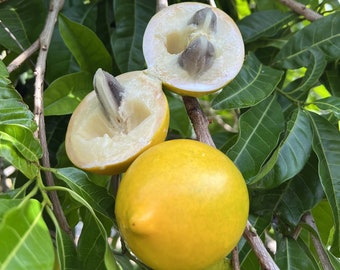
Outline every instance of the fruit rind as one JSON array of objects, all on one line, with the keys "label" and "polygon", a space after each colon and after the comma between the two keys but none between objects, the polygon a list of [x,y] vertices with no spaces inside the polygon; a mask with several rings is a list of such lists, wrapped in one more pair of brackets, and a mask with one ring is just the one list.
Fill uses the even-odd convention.
[{"label": "fruit rind", "polygon": [[134,71],[117,76],[118,81],[127,89],[125,94],[131,98],[123,98],[120,108],[120,115],[125,118],[128,132],[126,133],[114,128],[104,115],[103,111],[94,91],[90,92],[82,101],[75,110],[71,117],[66,134],[65,145],[66,151],[68,156],[74,165],[82,169],[99,174],[110,175],[116,174],[124,172],[134,159],[141,153],[153,145],[161,142],[165,140],[167,134],[169,123],[169,109],[166,97],[162,90],[161,83],[158,79],[146,75],[144,71]]},{"label": "fruit rind", "polygon": [[244,230],[248,216],[249,204],[248,193],[243,177],[231,160],[218,150],[205,144],[190,140],[181,139],[164,142],[152,147],[143,153],[134,161],[125,174],[119,188],[116,200],[115,212],[120,232],[133,252],[145,263],[154,269],[203,269],[217,262],[227,255],[238,242]]},{"label": "fruit rind", "polygon": [[[244,43],[240,32],[234,21],[225,13],[221,10],[205,4],[188,2],[171,5],[157,13],[152,17],[146,28],[143,39],[143,52],[149,71],[160,79],[168,89],[182,95],[186,95],[198,97],[217,91],[230,82],[238,73],[243,65],[244,57]],[[178,63],[178,58],[192,40],[202,35],[207,37],[209,41],[213,44],[216,55],[212,67],[198,76],[190,76],[187,71],[181,68]],[[210,8],[217,16],[216,31],[203,32],[199,27],[189,23],[194,13],[205,8]]]}]

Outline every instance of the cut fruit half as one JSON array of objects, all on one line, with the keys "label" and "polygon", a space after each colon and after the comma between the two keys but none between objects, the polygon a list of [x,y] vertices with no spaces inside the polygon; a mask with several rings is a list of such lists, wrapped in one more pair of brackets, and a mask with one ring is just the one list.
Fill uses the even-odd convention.
[{"label": "cut fruit half", "polygon": [[136,71],[122,74],[116,77],[117,82],[109,73],[98,70],[94,78],[95,91],[90,92],[81,102],[73,113],[68,126],[65,143],[67,155],[76,166],[82,169],[100,174],[112,175],[124,172],[134,159],[142,152],[151,146],[165,140],[169,124],[169,110],[167,100],[162,90],[162,83],[156,78],[147,75],[142,71]]},{"label": "cut fruit half", "polygon": [[188,3],[173,4],[162,10],[152,17],[148,24],[143,37],[143,52],[148,67],[148,71],[158,77],[169,89],[182,95],[194,96],[198,97],[218,90],[227,84],[237,75],[241,68],[244,60],[244,43],[240,32],[234,21],[225,13],[221,10],[205,4],[188,2]]}]

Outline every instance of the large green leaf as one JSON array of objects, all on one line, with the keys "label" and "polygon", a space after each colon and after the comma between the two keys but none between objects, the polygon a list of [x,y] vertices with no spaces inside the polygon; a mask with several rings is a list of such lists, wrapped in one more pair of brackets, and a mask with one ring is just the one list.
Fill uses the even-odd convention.
[{"label": "large green leaf", "polygon": [[8,78],[9,74],[0,60],[0,132],[0,156],[4,158],[18,169],[28,178],[32,178],[36,176],[39,170],[39,160],[42,154],[42,150],[40,144],[35,138],[33,133],[36,129],[37,126],[34,120],[34,115],[23,101],[21,97],[11,84],[10,80]]},{"label": "large green leaf", "polygon": [[329,61],[339,58],[340,52],[340,48],[338,45],[340,42],[340,20],[339,11],[329,15],[315,21],[306,27],[295,33],[288,41],[278,54],[275,60],[277,64],[285,68],[296,68],[304,66],[310,61],[310,51],[314,50],[321,54]]},{"label": "large green leaf", "polygon": [[74,110],[85,96],[87,94],[93,89],[92,78],[91,74],[87,72],[79,72],[62,76],[56,80],[45,90],[44,95],[44,104],[45,108],[44,111],[46,116],[53,115],[63,115],[72,113]]},{"label": "large green leaf", "polygon": [[271,37],[275,36],[280,29],[287,25],[287,23],[297,16],[293,13],[285,13],[278,10],[267,10],[255,12],[246,17],[237,23],[240,30],[245,43],[251,42],[260,38],[264,38]]},{"label": "large green leaf", "polygon": [[322,78],[322,82],[326,87],[329,92],[334,96],[340,97],[340,88],[338,87],[340,84],[340,63],[337,61],[334,65],[330,66],[326,69],[324,74]]},{"label": "large green leaf", "polygon": [[319,270],[317,263],[313,256],[311,251],[301,239],[299,238],[296,240],[292,238],[288,237],[284,237],[283,239],[278,242],[277,247],[278,245],[277,251],[275,255],[275,261],[280,269],[289,270],[300,270],[304,269],[313,270]]},{"label": "large green leaf", "polygon": [[[52,171],[56,176],[56,177],[64,182],[74,191],[84,199],[98,214],[104,224],[108,230],[111,228],[113,221],[113,210],[114,198],[107,192],[105,188],[96,185],[91,182],[88,177],[86,173],[76,168],[71,167],[69,168],[63,168]],[[108,212],[108,210],[112,210],[112,213]]]},{"label": "large green leaf", "polygon": [[282,132],[284,120],[281,108],[276,99],[275,95],[268,98],[255,106],[251,108],[240,117],[240,122],[239,126],[240,132],[237,142],[230,148],[227,154],[235,163],[241,171],[247,182],[252,177],[256,175],[265,161],[273,150],[277,145],[280,133]]},{"label": "large green leaf", "polygon": [[327,62],[323,54],[322,54],[315,50],[310,50],[309,56],[310,56],[307,66],[307,70],[303,77],[295,80],[288,84],[284,91],[290,95],[294,93],[296,94],[301,93],[300,95],[305,92],[310,90],[310,89],[318,84],[319,84],[319,79],[323,73],[325,68],[327,64]]},{"label": "large green leaf", "polygon": [[73,239],[60,228],[60,225],[51,209],[47,208],[47,211],[50,217],[53,222],[55,227],[56,249],[57,253],[56,262],[58,262],[60,266],[60,269],[74,270],[78,270],[79,269],[78,258],[76,250],[76,245]]},{"label": "large green leaf", "polygon": [[116,26],[113,34],[112,35],[111,42],[115,60],[121,72],[124,72],[143,69],[145,68],[145,64],[142,49],[143,35],[147,24],[152,16],[155,12],[156,2],[148,0],[142,0],[138,1],[132,0],[116,0],[114,3],[114,14]]},{"label": "large green leaf", "polygon": [[282,141],[277,151],[262,169],[261,173],[251,180],[251,184],[261,181],[255,185],[258,187],[272,188],[279,185],[285,181],[290,179],[300,172],[308,160],[312,147],[312,132],[309,119],[306,113],[302,110],[298,109],[292,115],[288,122],[285,137]]},{"label": "large green leaf", "polygon": [[[108,233],[107,235],[108,228],[106,228],[97,216],[95,210],[83,197],[72,190],[64,187],[53,187],[51,188],[47,188],[45,189],[52,190],[57,190],[67,192],[75,201],[79,203],[86,208],[86,209],[92,216],[95,222],[94,224],[98,227],[100,233],[104,240],[108,238]],[[117,265],[114,257],[110,247],[107,240],[102,243],[105,247],[105,251],[103,259],[106,267],[106,269],[118,270]],[[100,215],[100,212],[96,212],[99,213]]]},{"label": "large green leaf", "polygon": [[[52,241],[47,227],[42,217],[43,211],[38,201],[31,199],[21,203],[17,207],[13,207],[5,213],[0,224],[0,244],[1,248],[0,257],[0,269],[16,269],[20,270],[33,269],[44,269],[48,270],[53,268],[54,260],[54,251]],[[7,200],[1,200],[1,204],[7,204]]]},{"label": "large green leaf", "polygon": [[[29,1],[21,0],[13,0],[11,1],[4,1],[4,3],[0,4],[0,15],[1,21],[3,25],[0,28],[0,44],[8,49],[17,53],[22,52],[22,48],[27,49],[33,41],[37,39],[43,27],[47,10],[42,0],[33,0]],[[5,30],[3,26],[4,26],[11,32],[12,36]],[[17,41],[15,43],[14,37]],[[20,46],[17,44],[19,42]]]},{"label": "large green leaf", "polygon": [[96,226],[96,222],[92,216],[88,212],[82,216],[83,226],[79,239],[77,249],[79,255],[79,259],[81,264],[81,269],[86,270],[90,270],[94,269],[99,270],[101,269],[106,270],[105,265],[104,257],[106,247],[105,243],[108,239],[104,239],[100,232],[99,228]]},{"label": "large green leaf", "polygon": [[[5,98],[6,99],[1,99],[0,108],[0,123],[3,124],[15,124],[24,126],[28,128],[33,131],[36,129],[36,124],[33,120],[34,116],[32,112],[30,111],[28,107],[21,99]],[[0,90],[1,92],[1,87]]]},{"label": "large green leaf", "polygon": [[267,97],[273,92],[280,81],[283,74],[283,72],[278,70],[273,69],[262,64],[252,52],[247,57],[245,62],[240,72],[234,80],[222,90],[220,94],[213,99],[212,105],[214,109],[225,109],[249,107],[255,105]]},{"label": "large green leaf", "polygon": [[253,212],[259,215],[268,215],[275,216],[283,224],[296,227],[300,220],[301,216],[307,211],[311,209],[322,199],[324,194],[317,172],[317,159],[315,155],[312,155],[309,161],[300,173],[292,179],[273,189],[253,190],[251,186],[251,208]]},{"label": "large green leaf", "polygon": [[324,110],[333,113],[339,118],[340,118],[340,97],[336,97],[330,96],[332,97],[329,97],[317,100],[312,103],[322,110]]},{"label": "large green leaf", "polygon": [[32,178],[36,176],[39,170],[39,160],[42,155],[42,149],[38,140],[36,140],[31,130],[30,130],[25,127],[20,125],[16,125],[0,124],[0,156],[4,157],[8,161],[11,163],[24,174],[29,178]]},{"label": "large green leaf", "polygon": [[334,241],[331,250],[336,256],[340,256],[340,135],[339,131],[324,118],[314,113],[310,113],[310,117],[313,129],[313,149],[318,156],[319,164],[319,176],[328,200],[332,209],[335,224]]},{"label": "large green leaf", "polygon": [[332,210],[329,203],[326,199],[322,199],[312,210],[312,214],[314,218],[320,237],[322,242],[324,246],[328,246],[331,242],[331,238],[332,228],[334,225],[334,221],[332,213]]},{"label": "large green leaf", "polygon": [[66,45],[69,49],[75,58],[80,67],[81,71],[85,71],[91,73],[89,74],[94,74],[97,69],[101,68],[109,72],[113,71],[112,70],[112,60],[110,55],[101,41],[93,31],[86,27],[70,20],[66,17],[60,14],[59,19],[59,30],[62,37]]}]

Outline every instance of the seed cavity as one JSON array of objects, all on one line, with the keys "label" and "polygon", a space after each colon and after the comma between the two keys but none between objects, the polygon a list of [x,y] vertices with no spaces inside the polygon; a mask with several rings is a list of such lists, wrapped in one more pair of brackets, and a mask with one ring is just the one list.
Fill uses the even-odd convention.
[{"label": "seed cavity", "polygon": [[196,25],[200,28],[207,32],[209,31],[216,32],[217,26],[217,17],[216,15],[211,8],[207,7],[197,11],[190,20],[189,19],[188,25],[192,24]]},{"label": "seed cavity", "polygon": [[119,113],[119,108],[122,102],[123,95],[124,91],[123,87],[114,76],[109,73],[104,71],[100,67],[96,72],[94,76],[93,83],[95,92],[103,110],[105,116],[115,129],[121,130],[122,132],[126,133],[126,126],[125,122],[122,118]]},{"label": "seed cavity", "polygon": [[192,76],[196,76],[209,69],[213,64],[215,57],[215,51],[214,47],[210,41],[208,40],[206,36],[200,36],[191,41],[191,42],[188,46],[180,55],[178,59],[178,64]]}]

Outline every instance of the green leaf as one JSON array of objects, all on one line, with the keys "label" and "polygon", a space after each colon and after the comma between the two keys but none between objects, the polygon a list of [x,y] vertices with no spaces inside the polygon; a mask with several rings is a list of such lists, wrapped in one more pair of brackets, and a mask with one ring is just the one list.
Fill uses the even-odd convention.
[{"label": "green leaf", "polygon": [[334,221],[332,213],[332,210],[329,203],[325,198],[324,200],[320,201],[312,210],[312,214],[314,218],[321,240],[324,246],[328,246],[331,242],[331,235],[332,229],[334,225]]},{"label": "green leaf", "polygon": [[300,173],[292,179],[273,189],[263,189],[255,190],[250,187],[252,191],[251,194],[251,206],[253,213],[260,215],[266,215],[275,216],[280,222],[285,224],[285,227],[293,225],[295,227],[300,221],[302,215],[314,207],[324,196],[323,190],[317,172],[317,159],[315,155],[311,155],[310,159],[306,165]]},{"label": "green leaf", "polygon": [[281,142],[276,155],[273,155],[276,159],[266,164],[262,173],[253,179],[252,179],[250,183],[255,183],[260,180],[262,182],[255,185],[258,187],[272,188],[279,185],[285,181],[290,179],[300,172],[308,160],[311,152],[312,147],[311,143],[312,139],[312,132],[308,116],[304,111],[297,109],[292,115],[287,124],[287,128],[285,137],[282,142]]},{"label": "green leaf", "polygon": [[69,49],[75,58],[80,67],[81,71],[89,72],[90,74],[94,74],[97,69],[101,68],[111,73],[112,67],[112,60],[110,55],[101,41],[93,31],[86,27],[80,24],[74,22],[70,20],[66,17],[60,14],[59,19],[59,30],[62,37],[66,45]]},{"label": "green leaf", "polygon": [[322,78],[322,82],[326,87],[328,91],[330,91],[333,96],[335,96],[339,97],[340,95],[340,90],[338,86],[340,85],[340,63],[337,62],[337,65],[332,66],[327,68],[325,71],[324,75]]},{"label": "green leaf", "polygon": [[190,138],[192,134],[192,128],[190,120],[188,117],[185,107],[182,100],[178,98],[179,97],[172,94],[173,93],[166,92],[166,95],[168,100],[170,112],[170,123],[169,125],[170,129],[177,131],[183,138]]},{"label": "green leaf", "polygon": [[277,251],[275,255],[275,261],[280,269],[295,270],[305,269],[312,270],[319,270],[317,263],[314,258],[311,251],[301,239],[294,240],[294,239],[289,237],[285,237],[277,243],[277,247],[278,245]]},{"label": "green leaf", "polygon": [[[44,269],[48,270],[53,268],[54,260],[54,251],[52,241],[47,227],[42,217],[43,211],[39,202],[31,199],[24,202],[16,207],[12,208],[6,212],[0,225],[0,244],[1,248],[0,257],[0,269]],[[1,205],[6,204],[6,200],[1,200]]]},{"label": "green leaf", "polygon": [[227,154],[235,163],[235,164],[240,169],[247,182],[252,177],[256,175],[265,161],[278,143],[279,136],[283,129],[283,125],[284,121],[282,111],[280,106],[276,100],[276,95],[270,97],[253,107],[243,114],[241,115],[239,127],[240,131],[237,142],[230,148]]},{"label": "green leaf", "polygon": [[2,143],[11,145],[11,147],[15,148],[25,159],[31,162],[38,162],[42,155],[42,149],[38,140],[34,138],[33,133],[26,128],[18,125],[12,125],[0,124],[0,137]]},{"label": "green leaf", "polygon": [[307,66],[307,70],[303,77],[293,81],[290,83],[288,85],[284,90],[286,92],[290,95],[294,93],[297,94],[300,92],[299,96],[304,96],[301,94],[310,90],[310,89],[318,84],[319,84],[319,79],[323,73],[327,64],[327,62],[323,54],[320,54],[318,51],[314,50],[310,50],[309,57],[308,65],[305,66]]},{"label": "green leaf", "polygon": [[56,259],[60,265],[60,269],[74,270],[78,270],[79,268],[78,262],[78,258],[75,246],[73,239],[62,230],[54,214],[51,209],[47,208],[47,211],[49,215],[52,220],[55,227],[56,235],[55,233],[56,239],[56,247],[57,255],[58,255]]},{"label": "green leaf", "polygon": [[267,10],[255,12],[246,17],[237,23],[240,30],[245,43],[251,42],[261,38],[266,38],[275,36],[287,23],[296,17],[296,15],[292,13],[284,13],[278,10]]},{"label": "green leaf", "polygon": [[114,3],[114,14],[116,25],[115,30],[112,35],[111,42],[112,48],[116,62],[121,72],[124,72],[143,69],[145,68],[145,63],[142,49],[143,37],[146,26],[155,12],[156,4],[154,0],[152,5],[149,0],[142,0],[138,1],[130,0],[116,0]]},{"label": "green leaf", "polygon": [[34,115],[33,114],[28,108],[28,106],[20,100],[16,99],[3,99],[2,101],[1,99],[0,110],[0,123],[3,124],[15,124],[24,126],[28,128],[33,131],[36,129],[36,125],[34,121],[33,120]]},{"label": "green leaf", "polygon": [[228,109],[249,107],[255,105],[266,98],[273,92],[280,81],[284,72],[273,69],[262,64],[252,52],[247,57],[245,62],[240,72],[234,80],[228,85],[213,99],[212,103],[213,109]]},{"label": "green leaf", "polygon": [[[20,53],[24,50],[21,49],[27,49],[33,41],[37,39],[39,34],[42,30],[44,24],[45,18],[47,12],[46,7],[42,1],[38,0],[24,1],[26,0],[13,0],[11,1],[6,1],[0,5],[0,16],[1,20],[0,31],[0,44],[6,48],[16,53]],[[15,38],[20,45],[20,46],[16,43],[13,37],[6,31],[4,27],[8,29]]]},{"label": "green leaf", "polygon": [[310,113],[310,117],[313,129],[313,149],[318,156],[319,164],[319,175],[324,191],[332,209],[335,224],[334,239],[331,250],[336,256],[340,256],[340,183],[340,135],[339,131],[324,118],[314,113]]},{"label": "green leaf", "polygon": [[338,45],[340,42],[340,20],[339,11],[319,19],[294,34],[283,47],[275,58],[277,64],[285,68],[296,68],[304,66],[309,62],[310,55],[310,51],[314,50],[321,54],[323,54],[327,61],[331,61],[339,58],[340,52],[340,48]]},{"label": "green leaf", "polygon": [[85,270],[100,269],[106,270],[105,265],[104,256],[106,248],[106,243],[107,239],[104,239],[102,236],[94,218],[88,213],[82,215],[83,227],[78,241],[77,250],[79,255],[79,259],[81,263],[81,269]]},{"label": "green leaf", "polygon": [[17,125],[12,125],[0,124],[0,157],[3,157],[9,162],[13,165],[30,179],[34,178],[39,172],[39,160],[42,155],[42,149],[39,142],[35,138],[32,131],[23,126]]},{"label": "green leaf", "polygon": [[340,97],[336,97],[330,96],[332,97],[329,97],[317,100],[312,103],[322,110],[325,110],[329,112],[334,113],[339,119],[340,117]]},{"label": "green leaf", "polygon": [[275,210],[278,214],[278,216],[286,221],[290,224],[297,226],[303,214],[307,211],[311,210],[316,204],[320,202],[324,195],[322,187],[317,174],[316,162],[313,161],[317,158],[313,157],[305,167],[303,171],[296,176],[286,185],[283,191],[281,191],[281,195],[277,202]]},{"label": "green leaf", "polygon": [[[114,198],[107,192],[105,188],[96,185],[91,182],[88,177],[86,173],[78,169],[70,167],[71,168],[64,168],[53,170],[53,172],[56,176],[56,177],[64,182],[74,191],[80,196],[99,214],[102,221],[106,225],[108,230],[111,228],[113,222],[113,210]],[[112,212],[108,212],[109,208]]]},{"label": "green leaf", "polygon": [[44,112],[46,116],[55,115],[63,115],[72,113],[82,100],[93,88],[92,80],[93,80],[92,76],[87,72],[79,72],[62,76],[56,80],[45,90],[44,95],[44,103],[45,107]]},{"label": "green leaf", "polygon": [[330,262],[333,267],[333,269],[340,269],[340,259],[336,257],[331,253],[330,252],[329,250],[326,250],[326,252],[328,256],[328,257],[330,260]]},{"label": "green leaf", "polygon": [[[62,187],[53,187],[52,190],[58,190],[67,192],[74,200],[78,202],[86,208],[91,214],[95,221],[97,227],[98,227],[102,237],[106,240],[108,238],[107,234],[107,230],[97,216],[94,210],[90,204],[81,196],[72,190]],[[104,260],[106,268],[107,269],[118,270],[117,265],[114,257],[109,245],[107,241],[104,242],[105,248]]]}]

